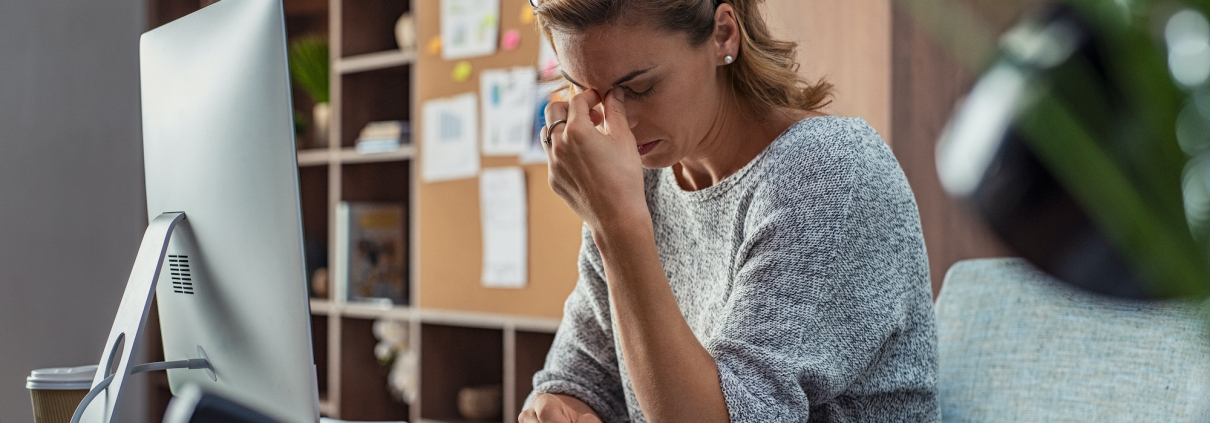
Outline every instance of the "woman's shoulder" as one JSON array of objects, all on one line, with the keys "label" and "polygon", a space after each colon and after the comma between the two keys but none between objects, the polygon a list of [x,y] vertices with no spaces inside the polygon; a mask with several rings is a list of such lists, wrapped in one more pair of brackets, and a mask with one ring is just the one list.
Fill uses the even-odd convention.
[{"label": "woman's shoulder", "polygon": [[797,170],[810,170],[827,171],[831,173],[847,173],[870,164],[878,164],[894,160],[888,147],[876,130],[863,119],[828,115],[803,119],[790,126],[767,150],[765,160],[770,170],[778,171]]},{"label": "woman's shoulder", "polygon": [[801,120],[790,127],[765,151],[756,182],[792,191],[815,190],[833,186],[842,190],[854,183],[854,178],[886,168],[900,169],[890,149],[879,134],[862,119],[833,116],[820,116]]},{"label": "woman's shoulder", "polygon": [[833,116],[823,116],[801,120],[790,127],[766,151],[759,170],[753,176],[753,206],[771,211],[787,212],[792,215],[808,215],[816,217],[833,215],[839,220],[855,198],[861,198],[861,203],[878,202],[902,203],[906,200],[914,201],[910,187],[891,150],[876,130],[866,123],[863,119]]}]

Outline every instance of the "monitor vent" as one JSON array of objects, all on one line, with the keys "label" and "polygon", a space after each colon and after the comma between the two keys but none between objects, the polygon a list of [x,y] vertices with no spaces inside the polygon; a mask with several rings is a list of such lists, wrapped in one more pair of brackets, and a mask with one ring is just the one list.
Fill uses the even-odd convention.
[{"label": "monitor vent", "polygon": [[194,288],[188,256],[184,255],[169,255],[168,259],[174,292],[184,294],[194,294]]}]

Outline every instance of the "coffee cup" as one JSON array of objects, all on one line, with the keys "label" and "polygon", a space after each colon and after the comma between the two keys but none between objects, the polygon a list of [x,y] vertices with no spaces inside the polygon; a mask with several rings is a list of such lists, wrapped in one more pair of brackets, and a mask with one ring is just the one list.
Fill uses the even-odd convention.
[{"label": "coffee cup", "polygon": [[97,364],[66,368],[53,368],[34,370],[27,379],[27,387],[31,394],[34,418],[34,423],[69,423],[77,407],[90,390],[97,368]]}]

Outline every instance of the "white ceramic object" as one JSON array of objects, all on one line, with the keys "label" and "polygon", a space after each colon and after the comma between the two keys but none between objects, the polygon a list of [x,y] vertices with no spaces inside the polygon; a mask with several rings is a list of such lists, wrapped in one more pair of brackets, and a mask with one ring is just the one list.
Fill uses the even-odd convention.
[{"label": "white ceramic object", "polygon": [[316,147],[326,147],[329,142],[329,135],[331,112],[331,107],[329,103],[324,102],[315,104],[313,111],[313,120],[316,129],[315,138]]},{"label": "white ceramic object", "polygon": [[395,34],[398,46],[403,51],[413,51],[416,46],[416,38],[415,23],[412,14],[406,12],[398,20],[395,27]]}]

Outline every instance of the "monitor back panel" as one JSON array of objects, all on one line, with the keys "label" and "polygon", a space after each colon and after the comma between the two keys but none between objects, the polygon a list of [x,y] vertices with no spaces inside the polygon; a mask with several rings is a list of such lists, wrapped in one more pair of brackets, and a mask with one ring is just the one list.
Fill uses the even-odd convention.
[{"label": "monitor back panel", "polygon": [[197,358],[200,346],[213,364],[215,381],[207,372],[196,370],[169,370],[169,381],[174,393],[188,383],[237,399],[285,422],[318,422],[317,393],[304,269],[296,158],[281,0],[224,0],[143,35],[141,42],[141,71],[145,164],[148,214],[151,218],[165,212],[184,211],[187,219],[174,233],[156,291],[166,360]]}]

